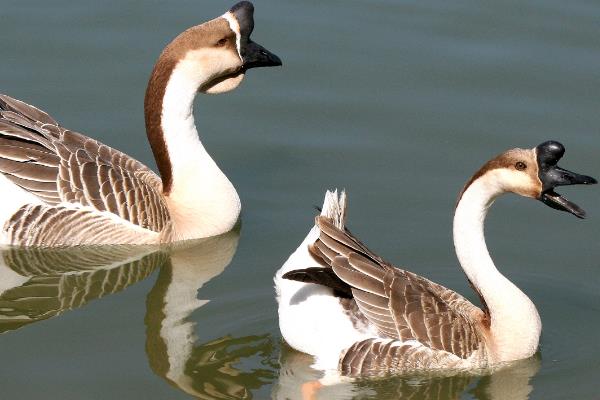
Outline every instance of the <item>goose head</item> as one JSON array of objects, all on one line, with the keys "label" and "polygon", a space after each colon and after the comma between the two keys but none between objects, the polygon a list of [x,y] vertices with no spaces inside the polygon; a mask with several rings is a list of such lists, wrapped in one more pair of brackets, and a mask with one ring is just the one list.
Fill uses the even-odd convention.
[{"label": "goose head", "polygon": [[564,146],[560,143],[555,141],[548,141],[541,144],[534,149],[536,156],[538,174],[542,187],[538,199],[547,205],[558,210],[569,212],[580,218],[585,218],[585,211],[575,204],[553,190],[558,186],[581,184],[596,184],[597,180],[589,176],[583,175],[566,170],[558,166],[557,164],[564,154],[565,150]]},{"label": "goose head", "polygon": [[508,192],[539,200],[552,208],[570,213],[579,218],[585,218],[585,211],[555,191],[556,187],[561,186],[581,184],[596,184],[597,180],[589,176],[583,175],[561,168],[557,164],[564,154],[565,150],[564,146],[556,141],[547,141],[531,149],[523,149],[517,148],[509,150],[488,161],[471,179],[464,188],[461,194],[476,180],[483,179],[486,183],[497,194]]},{"label": "goose head", "polygon": [[229,11],[219,17],[188,29],[175,38],[164,50],[161,59],[169,60],[171,65],[186,77],[187,81],[196,87],[198,91],[211,94],[222,93],[235,89],[242,81],[247,70],[252,68],[282,65],[281,59],[250,39],[254,26],[253,14],[254,10],[253,4],[247,1],[242,1],[233,6]]}]

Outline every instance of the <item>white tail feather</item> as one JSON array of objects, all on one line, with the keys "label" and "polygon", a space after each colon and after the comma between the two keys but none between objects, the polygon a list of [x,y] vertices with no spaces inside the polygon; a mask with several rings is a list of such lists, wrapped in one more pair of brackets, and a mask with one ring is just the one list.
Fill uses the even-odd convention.
[{"label": "white tail feather", "polygon": [[326,191],[325,197],[321,213],[321,215],[332,219],[333,222],[336,227],[343,230],[345,225],[346,203],[346,194],[344,190],[342,190],[338,197],[338,193],[337,189],[333,191]]}]

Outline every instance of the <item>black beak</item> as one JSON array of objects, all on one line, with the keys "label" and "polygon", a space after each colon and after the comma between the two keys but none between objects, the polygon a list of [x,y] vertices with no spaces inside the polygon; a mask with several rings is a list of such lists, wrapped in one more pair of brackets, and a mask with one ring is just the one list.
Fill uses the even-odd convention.
[{"label": "black beak", "polygon": [[557,166],[557,164],[564,154],[565,150],[564,146],[560,143],[555,141],[547,141],[536,147],[536,151],[539,171],[538,175],[542,185],[542,192],[539,198],[545,204],[555,209],[568,212],[580,218],[585,218],[586,212],[581,208],[554,191],[556,187],[561,186],[581,184],[596,184],[597,180],[589,176],[583,175],[569,171]]},{"label": "black beak", "polygon": [[243,68],[247,70],[247,69],[259,67],[280,66],[283,64],[280,58],[260,45],[249,40],[241,50],[243,62]]},{"label": "black beak", "polygon": [[243,62],[242,69],[245,70],[252,68],[275,66],[281,66],[282,62],[280,58],[260,45],[252,41],[250,37],[254,27],[253,13],[254,9],[253,5],[248,1],[243,1],[233,6],[230,10],[231,14],[235,17],[238,22],[240,30],[240,46],[239,50]]}]

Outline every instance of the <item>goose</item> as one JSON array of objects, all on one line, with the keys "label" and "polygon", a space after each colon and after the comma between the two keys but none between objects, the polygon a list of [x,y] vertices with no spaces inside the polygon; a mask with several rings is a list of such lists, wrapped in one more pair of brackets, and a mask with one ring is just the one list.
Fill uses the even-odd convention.
[{"label": "goose", "polygon": [[0,192],[4,194],[0,207],[0,244],[28,246],[62,246],[98,244],[154,244],[214,236],[231,230],[237,223],[241,208],[239,197],[234,187],[200,142],[193,115],[193,103],[197,92],[215,94],[233,90],[241,83],[248,69],[282,65],[278,57],[250,39],[254,27],[252,2],[242,1],[217,18],[187,29],[166,46],[155,64],[148,83],[144,103],[146,131],[161,177],[140,162],[95,140],[60,126],[51,116],[35,107],[5,95],[0,95]]},{"label": "goose", "polygon": [[453,224],[454,245],[458,259],[471,285],[482,301],[481,309],[459,294],[414,273],[395,267],[372,252],[345,228],[346,194],[328,191],[315,225],[298,248],[287,260],[275,276],[280,328],[283,338],[293,349],[315,356],[315,368],[343,376],[354,377],[422,370],[467,370],[489,368],[532,356],[537,350],[542,325],[535,305],[522,291],[499,272],[489,254],[484,237],[484,221],[489,208],[497,197],[508,192],[540,200],[548,206],[584,218],[585,211],[553,190],[559,185],[596,184],[596,179],[559,168],[557,164],[565,151],[564,146],[556,141],[547,141],[532,149],[511,149],[493,158],[474,174],[461,191],[455,209]]}]

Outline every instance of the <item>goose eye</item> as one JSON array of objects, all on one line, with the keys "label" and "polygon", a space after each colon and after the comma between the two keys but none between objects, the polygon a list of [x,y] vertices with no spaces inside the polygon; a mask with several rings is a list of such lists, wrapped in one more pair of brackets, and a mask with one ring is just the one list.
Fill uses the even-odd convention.
[{"label": "goose eye", "polygon": [[221,39],[217,41],[216,46],[220,47],[224,46],[227,42],[227,38],[221,38]]},{"label": "goose eye", "polygon": [[522,171],[526,169],[527,167],[527,166],[524,162],[520,161],[518,161],[517,163],[516,161],[515,167],[517,170]]}]

